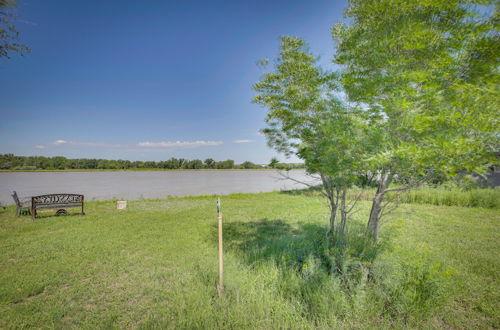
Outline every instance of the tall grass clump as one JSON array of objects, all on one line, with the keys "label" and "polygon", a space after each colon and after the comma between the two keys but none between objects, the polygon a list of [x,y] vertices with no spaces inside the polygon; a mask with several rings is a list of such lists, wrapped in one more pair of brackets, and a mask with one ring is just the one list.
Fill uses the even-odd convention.
[{"label": "tall grass clump", "polygon": [[[446,270],[438,264],[431,263],[426,256],[417,253],[405,254],[404,250],[396,251],[387,243],[375,243],[365,235],[364,226],[354,223],[349,226],[347,235],[341,239],[337,234],[327,238],[323,227],[315,225],[301,225],[299,229],[293,229],[280,222],[271,222],[266,220],[260,223],[230,224],[228,236],[231,248],[248,267],[258,273],[259,281],[267,281],[266,288],[272,288],[276,299],[285,305],[291,306],[310,324],[314,327],[377,325],[394,326],[414,325],[440,310],[449,297],[449,281]],[[245,233],[246,239],[236,238],[236,232]],[[240,226],[247,230],[240,230]]]},{"label": "tall grass clump", "polygon": [[406,203],[431,204],[441,206],[479,207],[496,209],[500,208],[500,189],[478,188],[468,190],[437,188],[421,188],[410,191],[405,194],[401,195],[401,202]]},{"label": "tall grass clump", "polygon": [[[403,193],[388,195],[388,198],[403,203],[428,204],[440,206],[480,207],[494,209],[500,209],[500,189],[496,188],[477,188],[465,189],[458,187],[453,187],[440,186],[436,187],[423,187],[414,189]],[[349,194],[349,199],[357,199],[369,201],[373,198],[374,189],[353,189]],[[304,194],[313,194],[312,190]]]}]

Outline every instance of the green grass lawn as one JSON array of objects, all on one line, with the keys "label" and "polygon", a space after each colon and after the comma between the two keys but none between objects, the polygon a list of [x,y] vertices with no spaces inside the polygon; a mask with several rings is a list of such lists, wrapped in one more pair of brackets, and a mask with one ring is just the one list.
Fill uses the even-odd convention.
[{"label": "green grass lawn", "polygon": [[[130,201],[126,211],[117,211],[114,202],[87,202],[85,216],[47,216],[32,222],[29,216],[15,218],[12,206],[0,213],[0,328],[41,327],[132,328],[327,328],[338,327],[361,328],[417,327],[430,328],[500,328],[500,257],[500,211],[496,209],[469,208],[418,204],[405,204],[389,216],[381,236],[388,246],[379,257],[378,267],[405,260],[416,265],[413,269],[429,264],[445,279],[440,289],[446,288],[437,307],[426,311],[415,310],[403,300],[394,305],[371,301],[371,297],[383,297],[388,292],[377,292],[369,284],[351,286],[352,294],[341,295],[335,275],[324,277],[314,275],[314,262],[310,261],[316,241],[326,227],[328,212],[325,201],[316,196],[267,193],[262,194],[226,196],[222,198],[225,232],[225,294],[219,299],[215,289],[217,278],[217,237],[215,197],[201,197]],[[369,203],[362,201],[353,223],[366,219]],[[297,275],[297,262],[288,259],[301,259],[301,273]],[[424,285],[434,282],[428,278],[418,280]],[[402,287],[415,288],[411,283]]]}]

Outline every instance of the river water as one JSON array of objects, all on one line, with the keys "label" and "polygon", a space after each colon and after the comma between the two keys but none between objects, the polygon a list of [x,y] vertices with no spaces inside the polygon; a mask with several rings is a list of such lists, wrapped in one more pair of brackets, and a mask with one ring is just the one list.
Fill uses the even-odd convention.
[{"label": "river water", "polygon": [[[223,195],[233,193],[253,193],[295,189],[300,189],[306,186],[284,178],[276,171],[258,170],[233,171],[229,170],[215,171],[114,171],[92,172],[8,172],[0,173],[0,202],[5,205],[14,203],[11,194],[15,190],[19,196],[23,197],[54,193],[73,193],[84,194],[87,201],[91,200],[122,199],[131,200],[145,198],[163,198],[167,196],[208,195]],[[288,173],[294,179],[310,182],[314,180],[302,170],[295,170]]]}]

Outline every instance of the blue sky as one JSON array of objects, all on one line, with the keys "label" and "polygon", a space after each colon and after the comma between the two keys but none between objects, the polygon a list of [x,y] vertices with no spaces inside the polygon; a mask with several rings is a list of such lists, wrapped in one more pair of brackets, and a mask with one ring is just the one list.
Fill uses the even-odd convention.
[{"label": "blue sky", "polygon": [[258,163],[267,163],[276,153],[266,145],[265,138],[257,132],[264,127],[265,109],[251,102],[254,93],[251,87],[264,72],[255,63],[262,58],[272,58],[277,54],[280,35],[294,35],[305,39],[324,65],[330,65],[334,47],[330,34],[332,25],[340,20],[348,1],[159,1],[19,0],[17,28],[21,31],[22,42],[33,50],[24,57],[13,55],[10,60],[0,59],[0,75],[2,82],[0,93],[0,153],[12,153],[20,155],[35,155],[138,160],[161,160],[173,157],[243,161],[248,160]]}]

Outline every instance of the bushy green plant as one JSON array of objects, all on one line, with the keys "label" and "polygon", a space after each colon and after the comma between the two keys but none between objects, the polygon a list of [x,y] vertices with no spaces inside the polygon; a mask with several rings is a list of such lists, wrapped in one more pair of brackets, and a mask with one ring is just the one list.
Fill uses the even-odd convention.
[{"label": "bushy green plant", "polygon": [[264,222],[259,228],[253,228],[245,233],[249,235],[267,235],[266,241],[252,240],[251,244],[241,244],[234,246],[250,264],[250,269],[255,269],[259,271],[273,269],[272,278],[265,279],[268,287],[276,288],[275,294],[300,310],[308,321],[318,326],[322,324],[346,324],[352,316],[357,320],[388,320],[390,325],[416,322],[439,310],[449,296],[446,281],[444,268],[439,265],[431,263],[428,255],[415,253],[410,255],[391,247],[387,239],[378,244],[365,234],[365,228],[361,223],[353,222],[348,227],[347,234],[342,236],[337,234],[326,236],[321,226],[304,226],[298,231],[288,232],[284,224]]}]

